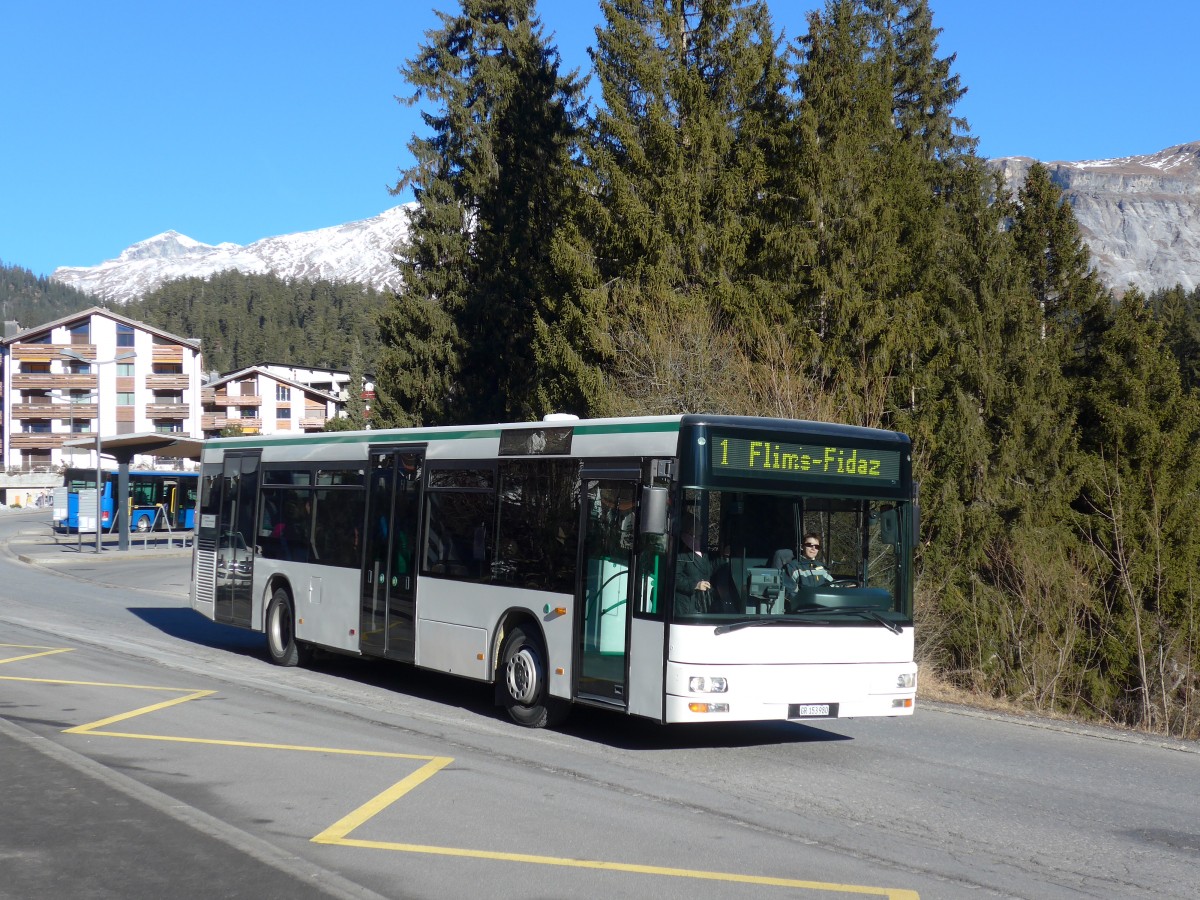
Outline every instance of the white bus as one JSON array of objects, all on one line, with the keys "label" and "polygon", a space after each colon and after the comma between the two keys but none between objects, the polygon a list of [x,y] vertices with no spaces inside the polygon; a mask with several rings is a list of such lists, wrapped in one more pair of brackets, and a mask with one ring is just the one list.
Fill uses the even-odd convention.
[{"label": "white bus", "polygon": [[[889,431],[789,420],[700,415],[585,420],[553,416],[542,422],[213,439],[203,449],[200,504],[190,592],[193,608],[212,620],[265,632],[271,659],[283,666],[306,662],[314,648],[393,660],[490,683],[516,723],[536,727],[560,721],[573,703],[603,707],[665,723],[828,719],[912,714],[915,696],[912,547],[918,527],[909,438]],[[795,581],[786,560],[803,558],[806,535],[827,575]]]}]

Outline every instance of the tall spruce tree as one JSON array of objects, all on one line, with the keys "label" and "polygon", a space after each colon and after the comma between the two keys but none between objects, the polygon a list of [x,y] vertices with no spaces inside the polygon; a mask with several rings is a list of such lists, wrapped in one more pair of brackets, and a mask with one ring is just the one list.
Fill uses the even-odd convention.
[{"label": "tall spruce tree", "polygon": [[581,86],[573,75],[560,75],[557,52],[547,45],[532,0],[463,0],[458,16],[440,14],[442,24],[402,72],[416,90],[408,102],[430,101],[438,110],[422,114],[433,135],[413,138],[409,145],[416,162],[396,186],[397,192],[411,186],[417,203],[407,244],[397,251],[405,282],[403,294],[379,321],[385,345],[379,368],[383,412],[393,421],[462,421],[521,419],[562,407],[587,407],[587,391],[597,383],[586,326],[571,303],[571,271],[557,255],[578,183],[571,155],[579,118]]},{"label": "tall spruce tree", "polygon": [[[766,4],[736,0],[604,0],[593,63],[603,96],[585,152],[594,188],[583,228],[597,260],[595,271],[597,302],[618,318],[618,347],[627,361],[618,376],[623,393],[635,395],[630,408],[674,409],[727,407],[735,385],[722,357],[730,331],[775,303],[775,293],[762,275],[762,250],[768,226],[761,200],[775,163],[771,144],[786,113],[781,66]],[[662,367],[663,349],[647,339],[674,330],[700,337],[696,350],[676,355],[677,365]],[[644,377],[653,366],[662,384]]]},{"label": "tall spruce tree", "polygon": [[795,313],[815,337],[814,370],[830,389],[840,392],[845,417],[867,424],[909,425],[913,419],[899,416],[938,396],[939,385],[930,382],[926,361],[941,354],[929,319],[936,318],[952,275],[958,216],[971,215],[980,202],[981,175],[972,155],[974,140],[964,133],[965,123],[951,112],[964,91],[949,71],[954,57],[938,58],[935,28],[926,4],[837,0],[809,16],[809,33],[799,43],[795,86],[801,98],[793,173],[799,223],[810,239],[794,242],[807,274],[794,302]]},{"label": "tall spruce tree", "polygon": [[1200,287],[1188,292],[1180,284],[1172,288],[1154,292],[1149,299],[1157,319],[1163,324],[1165,339],[1179,365],[1184,388],[1190,391],[1200,387]]}]

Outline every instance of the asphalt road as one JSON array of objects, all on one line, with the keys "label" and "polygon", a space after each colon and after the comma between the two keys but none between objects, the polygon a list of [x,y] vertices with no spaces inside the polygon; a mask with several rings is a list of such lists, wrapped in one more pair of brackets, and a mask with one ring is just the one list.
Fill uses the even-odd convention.
[{"label": "asphalt road", "polygon": [[1200,746],[1119,732],[926,704],[907,719],[675,729],[581,708],[560,731],[518,729],[492,706],[490,687],[389,664],[327,657],[308,670],[271,667],[261,636],[213,624],[187,609],[188,551],[94,552],[49,541],[43,512],[0,512],[0,725],[0,897],[237,896],[642,898],[836,897],[1190,898],[1196,895],[1200,858]]}]

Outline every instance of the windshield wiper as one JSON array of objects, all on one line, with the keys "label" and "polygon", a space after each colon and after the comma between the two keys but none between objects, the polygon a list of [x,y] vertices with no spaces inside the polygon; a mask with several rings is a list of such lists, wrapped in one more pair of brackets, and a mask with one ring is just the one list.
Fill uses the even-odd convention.
[{"label": "windshield wiper", "polygon": [[714,627],[714,634],[719,635],[749,627],[764,625],[809,625],[814,623],[796,617],[816,614],[852,614],[861,615],[872,620],[885,627],[894,634],[902,634],[903,628],[882,616],[875,607],[862,606],[840,607],[812,606],[803,608],[785,616],[757,616]]},{"label": "windshield wiper", "polygon": [[731,623],[719,625],[714,628],[714,634],[723,634],[749,627],[764,625],[777,625],[806,626],[814,624],[810,621],[798,620],[791,616],[770,615],[772,616],[756,616],[743,619]]},{"label": "windshield wiper", "polygon": [[[821,610],[827,613],[845,613],[862,615],[879,623],[895,634],[902,634],[902,627],[882,616],[876,608],[868,606],[849,606],[847,607],[828,607]],[[801,610],[801,614],[817,611],[814,609]]]}]

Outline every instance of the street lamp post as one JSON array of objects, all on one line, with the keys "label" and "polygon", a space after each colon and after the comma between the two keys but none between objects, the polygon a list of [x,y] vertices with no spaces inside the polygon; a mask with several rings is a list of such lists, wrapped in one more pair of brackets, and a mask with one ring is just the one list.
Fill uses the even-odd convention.
[{"label": "street lamp post", "polygon": [[[99,367],[104,364],[115,363],[134,358],[137,354],[132,350],[108,360],[90,360],[75,351],[61,350],[59,355],[63,359],[82,363],[96,368],[96,417],[95,440],[96,464],[96,537],[95,550],[98,555],[102,550],[102,498],[103,494],[101,454],[102,450],[101,427],[101,392]],[[115,489],[114,491],[114,521],[119,509]]]}]

